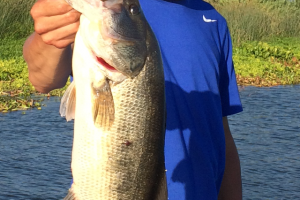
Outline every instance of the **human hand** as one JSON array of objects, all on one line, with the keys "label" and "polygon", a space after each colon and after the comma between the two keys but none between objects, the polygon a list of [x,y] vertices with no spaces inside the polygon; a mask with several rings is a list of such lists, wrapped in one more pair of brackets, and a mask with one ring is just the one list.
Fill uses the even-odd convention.
[{"label": "human hand", "polygon": [[70,44],[74,42],[75,38],[79,25],[79,19],[81,14],[75,10],[63,0],[38,0],[33,6],[30,13],[34,21],[35,32],[40,35],[44,43],[49,44],[47,45],[52,45],[58,48],[65,48]]}]

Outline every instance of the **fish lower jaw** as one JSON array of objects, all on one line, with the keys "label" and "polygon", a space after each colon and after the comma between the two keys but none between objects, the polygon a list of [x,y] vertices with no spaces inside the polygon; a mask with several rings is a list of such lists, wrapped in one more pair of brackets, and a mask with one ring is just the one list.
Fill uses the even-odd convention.
[{"label": "fish lower jaw", "polygon": [[118,72],[115,68],[107,63],[103,58],[95,56],[97,61],[98,61],[98,63],[108,70],[114,72]]},{"label": "fish lower jaw", "polygon": [[119,83],[123,81],[128,78],[128,77],[123,74],[116,69],[112,66],[107,63],[104,59],[95,55],[94,56],[94,60],[97,66],[103,74],[107,78],[115,83]]}]

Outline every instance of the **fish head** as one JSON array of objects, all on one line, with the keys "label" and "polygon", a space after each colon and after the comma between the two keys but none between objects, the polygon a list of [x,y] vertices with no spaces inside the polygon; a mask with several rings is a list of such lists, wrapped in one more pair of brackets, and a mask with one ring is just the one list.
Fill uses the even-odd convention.
[{"label": "fish head", "polygon": [[140,6],[138,0],[107,0],[100,2],[97,9],[100,12],[95,19],[91,19],[88,14],[83,13],[81,19],[80,30],[84,41],[99,64],[112,74],[113,70],[127,77],[133,78],[139,74],[145,63],[147,56],[147,42],[146,38],[147,32],[147,23]]}]

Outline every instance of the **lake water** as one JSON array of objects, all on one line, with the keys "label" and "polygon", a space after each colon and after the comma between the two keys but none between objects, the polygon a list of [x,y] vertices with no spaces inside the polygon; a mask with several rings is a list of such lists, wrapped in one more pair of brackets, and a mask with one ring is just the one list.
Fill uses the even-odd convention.
[{"label": "lake water", "polygon": [[[240,94],[244,109],[242,113],[229,117],[230,127],[240,154],[243,183],[243,195],[245,200],[273,200],[300,199],[300,86],[282,86],[270,88],[262,88],[248,87],[242,88]],[[58,115],[60,99],[52,97],[45,101],[46,106],[39,110],[26,111],[23,115],[21,111],[0,115],[0,200],[19,200],[62,199],[66,194],[71,182],[70,162],[73,128],[73,122],[67,122]]]},{"label": "lake water", "polygon": [[245,199],[254,200],[296,200],[300,199],[300,86],[283,86],[268,88],[245,87],[240,93],[244,109],[243,113],[230,117],[231,131],[235,139],[238,149],[241,161],[243,184],[243,191]]}]

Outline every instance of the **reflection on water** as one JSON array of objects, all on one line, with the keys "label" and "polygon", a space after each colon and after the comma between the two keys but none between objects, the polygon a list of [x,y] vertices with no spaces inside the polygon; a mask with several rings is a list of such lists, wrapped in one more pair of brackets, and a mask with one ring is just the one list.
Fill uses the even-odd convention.
[{"label": "reflection on water", "polygon": [[[289,87],[262,88],[248,87],[242,89],[240,94],[245,112],[229,117],[231,129],[239,151],[242,168],[244,200],[263,200],[300,199],[300,111],[300,86]],[[66,195],[71,179],[70,162],[73,128],[73,122],[67,122],[59,116],[59,98],[51,98],[45,101],[46,106],[42,111],[36,110],[21,112],[16,112],[0,115],[0,199],[11,200],[17,200],[60,199]]]}]

